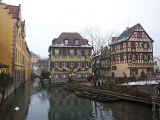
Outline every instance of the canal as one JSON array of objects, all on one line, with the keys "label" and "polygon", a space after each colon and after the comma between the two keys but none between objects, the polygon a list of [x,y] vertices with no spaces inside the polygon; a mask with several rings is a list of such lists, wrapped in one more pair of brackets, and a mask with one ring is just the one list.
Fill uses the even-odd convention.
[{"label": "canal", "polygon": [[[80,98],[69,92],[64,88],[62,87],[42,88],[39,84],[39,80],[37,79],[32,85],[28,84],[25,86],[21,88],[19,88],[15,94],[9,97],[5,104],[1,106],[0,113],[0,120],[152,120],[152,108],[150,107],[138,104],[131,103],[125,102],[105,103],[105,104]],[[15,107],[19,107],[19,110],[15,111]]]}]

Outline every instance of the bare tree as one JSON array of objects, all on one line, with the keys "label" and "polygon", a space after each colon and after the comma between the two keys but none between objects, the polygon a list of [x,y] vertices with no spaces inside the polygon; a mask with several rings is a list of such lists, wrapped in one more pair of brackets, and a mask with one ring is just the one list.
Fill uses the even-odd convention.
[{"label": "bare tree", "polygon": [[85,38],[89,40],[89,44],[93,46],[93,52],[96,53],[102,48],[106,46],[109,46],[109,44],[112,38],[113,34],[113,32],[109,32],[109,31],[107,32],[101,31],[97,28],[89,27],[90,28],[86,28],[82,34]]}]

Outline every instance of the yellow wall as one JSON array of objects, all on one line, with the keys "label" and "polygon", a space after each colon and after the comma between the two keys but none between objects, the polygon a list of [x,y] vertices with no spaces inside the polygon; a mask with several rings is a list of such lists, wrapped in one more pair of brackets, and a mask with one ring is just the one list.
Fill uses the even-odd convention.
[{"label": "yellow wall", "polygon": [[130,71],[127,64],[115,64],[117,65],[113,65],[117,67],[117,69],[116,70],[112,70],[113,73],[114,71],[115,77],[124,77],[124,72],[127,76],[128,78],[130,75]]},{"label": "yellow wall", "polygon": [[[117,69],[116,70],[112,70],[113,73],[114,71],[115,77],[124,77],[124,73],[128,76],[126,77],[130,77],[130,68],[128,68],[128,64],[115,64],[117,65],[113,65],[117,67]],[[141,76],[141,72],[144,71],[146,74],[147,72],[147,68],[134,67],[138,70],[138,74],[135,74],[136,77],[140,77]],[[132,67],[132,69],[133,69],[133,68]]]},{"label": "yellow wall", "polygon": [[9,66],[9,73],[11,73],[12,65],[12,46],[13,42],[12,44],[13,36],[13,29],[14,25],[16,22],[16,20],[14,19],[12,19],[12,15],[7,13],[9,12],[8,9],[4,9],[5,7],[4,5],[0,3],[0,63],[4,64]]},{"label": "yellow wall", "polygon": [[[19,27],[16,28],[16,38],[15,49],[16,47],[15,56],[15,70],[13,71],[17,70],[21,71],[25,71],[25,77],[26,81],[29,77],[30,79],[31,71],[30,61],[31,61],[30,55],[27,54],[26,45],[27,45],[25,39],[26,38],[22,38],[22,33],[23,35],[21,28],[22,30],[21,23],[21,14],[19,11],[19,21],[16,19],[12,18],[12,14],[9,14],[9,10],[8,9],[4,9],[5,7],[5,5],[1,3],[0,4],[0,63],[9,66],[9,72],[12,76],[12,61],[13,55],[12,57],[13,52],[13,48],[14,32],[14,27],[18,21]],[[23,56],[24,58],[24,63],[23,60]]]}]

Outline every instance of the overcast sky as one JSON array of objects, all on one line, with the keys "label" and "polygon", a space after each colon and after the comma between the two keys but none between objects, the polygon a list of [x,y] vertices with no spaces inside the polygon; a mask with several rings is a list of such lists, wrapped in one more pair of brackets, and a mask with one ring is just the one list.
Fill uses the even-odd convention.
[{"label": "overcast sky", "polygon": [[83,32],[86,28],[91,26],[97,28],[101,31],[106,32],[114,31],[120,33],[124,30],[129,26],[130,27],[138,23],[142,25],[146,31],[154,41],[154,56],[160,56],[160,12],[160,0],[101,0],[38,0],[40,1],[34,0],[2,0],[3,2],[15,5],[21,4],[22,8],[22,16],[26,21],[26,27],[27,35],[26,39],[30,50],[38,54],[43,57],[48,57],[48,48],[51,43],[52,39],[57,37],[62,32]]}]

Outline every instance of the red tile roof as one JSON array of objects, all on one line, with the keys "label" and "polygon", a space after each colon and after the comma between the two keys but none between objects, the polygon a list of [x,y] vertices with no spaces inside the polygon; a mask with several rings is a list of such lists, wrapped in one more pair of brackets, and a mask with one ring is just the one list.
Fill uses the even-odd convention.
[{"label": "red tile roof", "polygon": [[60,34],[60,36],[52,41],[53,44],[63,44],[65,39],[70,40],[68,41],[73,41],[68,43],[70,44],[68,45],[73,45],[74,44],[74,40],[80,40],[80,44],[78,45],[88,45],[88,40],[84,39],[79,33],[75,32],[64,32]]},{"label": "red tile roof", "polygon": [[61,33],[61,35],[57,38],[60,39],[68,39],[66,38],[71,39],[83,39],[81,35],[79,33],[75,32],[65,32]]},{"label": "red tile roof", "polygon": [[20,5],[18,6],[10,5],[3,3],[6,7],[5,8],[5,9],[9,9],[9,14],[12,14],[12,17],[15,19],[17,19],[19,15],[20,9]]}]

